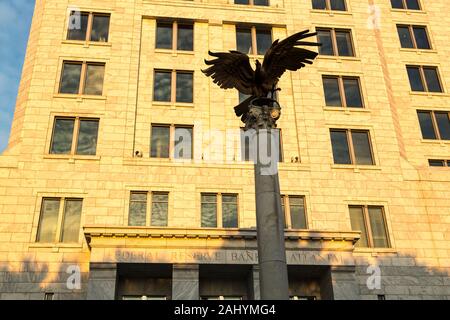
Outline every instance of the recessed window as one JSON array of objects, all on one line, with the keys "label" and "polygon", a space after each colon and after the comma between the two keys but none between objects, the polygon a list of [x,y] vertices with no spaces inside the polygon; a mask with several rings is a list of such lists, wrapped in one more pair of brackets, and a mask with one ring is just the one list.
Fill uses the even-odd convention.
[{"label": "recessed window", "polygon": [[350,217],[352,230],[361,232],[361,237],[356,244],[356,247],[386,248],[390,247],[384,210],[383,206],[349,206]]},{"label": "recessed window", "polygon": [[338,56],[344,56],[351,57],[355,56],[353,46],[352,38],[351,34],[351,30],[344,29],[324,28],[317,28],[317,32],[318,42],[323,44],[319,49],[319,54],[323,55]]},{"label": "recessed window", "polygon": [[69,18],[69,24],[67,36],[67,40],[89,41],[96,42],[108,42],[109,35],[110,21],[110,15],[102,13],[82,12],[80,13],[73,11]]},{"label": "recessed window", "polygon": [[430,159],[431,160],[428,160],[430,168],[431,167],[450,167],[450,160],[442,160]]},{"label": "recessed window", "polygon": [[355,77],[323,76],[323,83],[326,106],[331,107],[363,108],[364,107],[361,88],[360,83],[360,79]]},{"label": "recessed window", "polygon": [[105,67],[104,63],[69,61],[64,61],[63,64],[62,72],[59,90],[59,93],[64,94],[73,94],[94,95],[101,96],[103,93],[103,88]]},{"label": "recessed window", "polygon": [[157,22],[156,37],[156,48],[161,49],[170,49],[184,51],[193,51],[194,35],[194,27],[193,23],[189,22],[183,22],[175,21],[171,22],[159,21]]},{"label": "recessed window", "polygon": [[155,70],[154,77],[154,95],[153,100],[160,102],[183,103],[193,103],[193,72],[188,71],[162,70]]},{"label": "recessed window", "polygon": [[365,130],[330,129],[330,131],[332,148],[334,161],[335,164],[343,164],[370,165],[374,165],[373,153],[370,141],[370,136],[369,131]]},{"label": "recessed window", "polygon": [[396,9],[400,9],[407,10],[405,9],[412,10],[421,10],[421,8],[419,0],[391,0],[391,4],[392,8]]},{"label": "recessed window", "polygon": [[269,6],[269,0],[234,0],[234,4],[247,5],[264,6]]},{"label": "recessed window", "polygon": [[418,92],[443,92],[443,91],[438,72],[437,67],[425,66],[407,66],[407,70],[412,92],[413,91]]},{"label": "recessed window", "polygon": [[154,124],[151,129],[151,139],[150,156],[153,158],[164,158],[187,159],[193,159],[193,126],[165,125]]},{"label": "recessed window", "polygon": [[[148,192],[132,191],[130,197],[130,203],[128,225],[131,226],[158,226],[162,227],[168,225],[168,204],[169,192]],[[151,206],[147,205],[149,200],[151,201]],[[151,208],[150,214],[148,212],[148,208]]]},{"label": "recessed window", "polygon": [[427,111],[417,111],[423,139],[438,140],[450,140],[450,123],[449,112]]},{"label": "recessed window", "polygon": [[67,118],[66,117],[62,118],[55,118],[49,154],[61,154],[68,155],[72,154],[81,155],[87,155],[91,156],[96,154],[98,137],[99,119],[81,118],[77,117]]},{"label": "recessed window", "polygon": [[[256,156],[256,146],[252,147],[251,142],[252,144],[252,138],[255,132],[252,130],[245,131],[242,127],[240,133],[241,147],[241,161],[253,161]],[[275,131],[273,137],[278,145],[278,161],[281,162],[283,161],[283,153],[282,144],[281,129],[271,129]],[[269,144],[268,149],[273,150],[271,145],[272,139],[267,139]]]},{"label": "recessed window", "polygon": [[282,209],[285,219],[287,229],[307,229],[306,213],[305,206],[305,196],[284,195],[281,197],[282,203]]},{"label": "recessed window", "polygon": [[42,201],[37,236],[36,241],[43,243],[61,242],[66,243],[78,243],[79,241],[80,224],[83,199],[61,198],[43,198]]},{"label": "recessed window", "polygon": [[312,0],[312,5],[313,9],[322,10],[347,11],[346,3],[345,0]]},{"label": "recessed window", "polygon": [[431,47],[426,27],[422,26],[402,25],[397,25],[398,34],[400,39],[401,45],[402,48],[425,49],[431,49]]},{"label": "recessed window", "polygon": [[236,26],[236,43],[237,51],[247,54],[254,55],[264,55],[269,48],[272,44],[272,32],[271,28],[265,27],[256,27]]},{"label": "recessed window", "polygon": [[201,193],[201,226],[208,228],[238,228],[238,194],[206,193]]}]

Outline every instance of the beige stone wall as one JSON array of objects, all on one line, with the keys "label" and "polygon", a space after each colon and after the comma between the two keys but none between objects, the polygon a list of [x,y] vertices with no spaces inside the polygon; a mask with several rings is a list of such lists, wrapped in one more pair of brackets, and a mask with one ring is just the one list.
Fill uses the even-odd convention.
[{"label": "beige stone wall", "polygon": [[[282,38],[302,29],[326,26],[351,28],[357,55],[354,59],[318,57],[314,65],[298,72],[285,74],[280,82],[282,115],[278,125],[282,130],[284,163],[280,164],[281,193],[306,195],[308,227],[314,230],[347,231],[351,229],[348,208],[349,204],[385,205],[392,250],[356,250],[355,255],[363,265],[380,257],[381,263],[414,265],[439,270],[450,269],[450,169],[428,168],[428,158],[450,158],[450,144],[446,142],[422,142],[416,109],[449,110],[450,51],[445,30],[449,29],[449,1],[426,1],[423,13],[391,11],[389,1],[374,1],[381,11],[381,30],[367,28],[369,0],[350,0],[350,12],[333,14],[311,10],[310,1],[274,0],[270,8],[237,6],[226,0],[164,1],[135,0],[121,1],[94,0],[90,1],[37,0],[9,147],[0,159],[0,262],[4,285],[0,292],[15,293],[17,297],[39,297],[39,290],[65,292],[65,267],[76,262],[87,277],[90,252],[81,230],[79,246],[34,244],[42,196],[75,196],[83,198],[82,225],[127,225],[129,194],[131,190],[169,191],[169,226],[195,229],[200,226],[200,192],[231,192],[239,194],[239,223],[241,227],[255,227],[253,169],[250,164],[237,161],[239,153],[238,143],[226,145],[225,132],[238,129],[241,124],[232,110],[238,99],[237,91],[222,91],[200,72],[208,50],[218,51],[235,49],[235,23],[260,23],[274,25],[273,38]],[[50,156],[48,152],[54,115],[94,116],[100,118],[99,140],[96,157]],[[149,158],[150,123],[185,124],[194,125],[196,162],[184,163]],[[105,61],[104,97],[98,98],[61,96],[57,93],[63,60]],[[329,128],[361,128],[370,130],[377,165],[371,168],[333,165]],[[106,45],[78,44],[65,41],[68,5],[76,5],[81,9],[111,13],[110,43]],[[190,105],[152,103],[153,68],[194,70],[194,103]],[[321,78],[323,74],[360,76],[366,109],[350,111],[325,108]],[[158,17],[191,19],[195,21],[195,52],[186,54],[155,50],[155,22]],[[439,66],[445,94],[411,94],[405,67],[407,63]],[[430,53],[401,50],[395,26],[396,22],[428,25],[434,50]],[[228,163],[211,163],[201,159],[208,144],[216,145],[209,158],[228,153]],[[15,273],[22,284],[7,285],[5,270]],[[46,276],[30,278],[27,274],[35,270]],[[143,151],[144,158],[132,158],[134,150]],[[291,157],[300,157],[302,163],[290,163]]]}]

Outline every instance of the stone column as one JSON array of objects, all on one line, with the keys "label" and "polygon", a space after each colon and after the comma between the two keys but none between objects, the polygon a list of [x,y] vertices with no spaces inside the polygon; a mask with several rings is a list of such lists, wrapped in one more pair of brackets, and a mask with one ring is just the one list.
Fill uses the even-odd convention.
[{"label": "stone column", "polygon": [[355,273],[355,266],[335,267],[331,267],[331,277],[334,300],[360,300],[360,294],[358,284],[356,280]]},{"label": "stone column", "polygon": [[88,285],[87,296],[87,300],[114,300],[116,292],[117,266],[115,263],[90,263],[90,271]]},{"label": "stone column", "polygon": [[199,300],[199,265],[177,264],[173,264],[172,287],[172,300]]}]

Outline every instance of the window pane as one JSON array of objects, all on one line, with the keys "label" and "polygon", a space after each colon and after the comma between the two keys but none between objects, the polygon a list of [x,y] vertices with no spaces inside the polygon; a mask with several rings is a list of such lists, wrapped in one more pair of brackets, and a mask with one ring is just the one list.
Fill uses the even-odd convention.
[{"label": "window pane", "polygon": [[367,234],[366,226],[365,225],[363,211],[363,207],[349,207],[350,217],[351,223],[351,227],[353,231],[359,231],[361,232],[361,236],[360,240],[356,243],[356,247],[368,247]]},{"label": "window pane", "polygon": [[336,106],[341,107],[342,105],[339,87],[339,82],[338,78],[323,78],[323,82],[325,98],[327,107],[328,106]]},{"label": "window pane", "polygon": [[87,66],[85,86],[84,90],[84,94],[89,95],[102,95],[103,91],[103,87],[104,77],[105,66],[103,65],[92,65],[88,64]]},{"label": "window pane", "polygon": [[37,242],[55,242],[56,231],[57,227],[59,210],[60,206],[60,199],[56,199],[43,199],[42,201],[40,217],[38,232],[37,237]]},{"label": "window pane", "polygon": [[147,193],[140,193],[133,192],[131,195],[130,202],[129,217],[128,222],[129,226],[145,226],[146,224],[147,199]]},{"label": "window pane", "polygon": [[55,123],[50,151],[51,154],[70,154],[72,145],[74,127],[75,119],[56,119]]},{"label": "window pane", "polygon": [[269,49],[272,44],[272,39],[271,30],[263,30],[257,29],[256,32],[257,52],[258,55],[264,55],[268,49]]},{"label": "window pane", "polygon": [[69,20],[68,32],[67,37],[68,40],[82,40],[82,41],[86,40],[86,38],[88,19],[89,15],[87,13],[83,13],[80,15],[78,15],[74,12],[72,12],[70,17]]},{"label": "window pane", "polygon": [[439,78],[436,68],[424,68],[424,75],[427,83],[428,91],[431,92],[442,92],[442,89]]},{"label": "window pane", "polygon": [[349,31],[336,31],[336,39],[338,48],[339,56],[354,56],[354,52],[353,51],[351,35]]},{"label": "window pane", "polygon": [[192,154],[192,148],[193,130],[192,128],[183,127],[179,128],[175,128],[174,154],[175,159],[192,159],[193,155]]},{"label": "window pane", "polygon": [[294,197],[290,196],[289,199],[290,211],[291,221],[291,225],[293,229],[307,229],[304,202],[304,198],[302,197]]},{"label": "window pane", "polygon": [[192,103],[193,101],[193,73],[181,73],[177,72],[176,83],[176,102]]},{"label": "window pane", "polygon": [[403,1],[401,0],[391,0],[391,4],[392,8],[398,9],[402,9],[404,8],[403,5]]},{"label": "window pane", "polygon": [[343,11],[347,11],[346,10],[345,0],[330,0],[331,11],[332,10]]},{"label": "window pane", "polygon": [[234,0],[234,3],[237,4],[247,5],[249,4],[249,0]]},{"label": "window pane", "polygon": [[177,46],[177,50],[192,51],[193,51],[193,25],[178,25]]},{"label": "window pane", "polygon": [[357,164],[364,165],[373,165],[374,163],[372,158],[372,154],[369,139],[369,132],[364,132],[352,131],[352,136],[353,146],[355,154],[355,159]]},{"label": "window pane", "polygon": [[431,112],[418,112],[418,116],[421,129],[422,133],[423,139],[437,139],[432,120],[432,117]]},{"label": "window pane", "polygon": [[215,195],[202,195],[201,204],[201,226],[204,227],[217,227],[217,196]]},{"label": "window pane", "polygon": [[420,72],[418,67],[407,67],[407,70],[410,83],[412,91],[419,91],[424,92],[425,90],[424,85],[421,78]]},{"label": "window pane", "polygon": [[61,81],[59,93],[72,94],[78,94],[79,92],[80,81],[82,65],[81,63],[64,63],[63,66],[62,76]]},{"label": "window pane", "polygon": [[151,225],[154,226],[167,226],[168,224],[168,194],[166,193],[164,194],[160,193],[156,193],[152,195],[152,206]]},{"label": "window pane", "polygon": [[171,76],[172,78],[171,72],[156,71],[155,73],[154,94],[154,101],[161,101],[170,102],[171,100]]},{"label": "window pane", "polygon": [[445,165],[445,161],[443,160],[429,160],[429,165],[432,167],[444,167]]},{"label": "window pane", "polygon": [[156,48],[163,49],[172,49],[173,42],[172,37],[172,23],[168,24],[169,23],[162,23],[158,22],[157,24],[156,39]]},{"label": "window pane", "polygon": [[237,51],[239,51],[246,54],[252,54],[252,44],[251,29],[249,28],[237,28],[236,31],[236,35]]},{"label": "window pane", "polygon": [[418,0],[406,0],[407,8],[411,10],[420,10],[420,5]]},{"label": "window pane", "polygon": [[65,204],[64,213],[64,217],[62,229],[61,242],[79,242],[80,222],[81,218],[82,206],[82,199],[74,199],[72,200],[66,200]]},{"label": "window pane", "polygon": [[255,0],[253,1],[254,5],[261,6],[269,6],[269,0]]},{"label": "window pane", "polygon": [[151,157],[162,158],[169,158],[169,148],[170,128],[161,126],[152,126],[151,141]]},{"label": "window pane", "polygon": [[414,48],[414,45],[411,36],[410,32],[409,27],[405,26],[397,26],[398,34],[400,39],[401,47],[404,48]]},{"label": "window pane", "polygon": [[387,233],[385,224],[383,211],[381,207],[368,207],[370,222],[373,241],[374,247],[379,248],[385,248],[389,247],[389,245],[387,237]]},{"label": "window pane", "polygon": [[336,164],[351,164],[351,159],[350,157],[348,144],[347,137],[347,133],[344,131],[331,130],[331,140],[333,152],[334,162]]},{"label": "window pane", "polygon": [[441,139],[444,140],[450,140],[450,121],[448,113],[446,113],[436,112],[435,114],[437,125],[439,129]]},{"label": "window pane", "polygon": [[326,0],[312,0],[312,5],[313,9],[319,9],[321,10],[326,9]]},{"label": "window pane", "polygon": [[450,167],[450,160],[447,161],[447,166]]},{"label": "window pane", "polygon": [[110,17],[105,15],[94,15],[93,18],[91,36],[91,41],[106,42],[108,42],[109,32],[110,21]]},{"label": "window pane", "polygon": [[78,138],[76,154],[81,155],[95,155],[96,153],[97,142],[98,134],[98,128],[99,124],[98,120],[81,120],[80,123]]},{"label": "window pane", "polygon": [[223,228],[237,228],[238,226],[238,214],[237,195],[223,195],[222,198],[222,214],[223,220],[222,224]]},{"label": "window pane", "polygon": [[331,32],[330,30],[320,30],[318,31],[317,32],[318,42],[322,44],[323,45],[319,47],[319,54],[324,55],[334,55],[333,47],[332,43]]},{"label": "window pane", "polygon": [[426,28],[422,27],[414,27],[413,30],[418,49],[431,49],[427,33]]},{"label": "window pane", "polygon": [[352,107],[361,108],[364,106],[363,105],[360,88],[359,81],[358,79],[343,79],[345,95],[347,104],[347,107]]}]

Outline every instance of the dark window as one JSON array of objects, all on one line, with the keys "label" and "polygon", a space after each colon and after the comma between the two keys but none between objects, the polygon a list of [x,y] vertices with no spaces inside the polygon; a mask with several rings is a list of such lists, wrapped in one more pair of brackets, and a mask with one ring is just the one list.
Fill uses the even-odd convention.
[{"label": "dark window", "polygon": [[324,10],[347,11],[345,0],[312,0],[312,5],[313,9]]},{"label": "dark window", "polygon": [[336,164],[351,164],[350,152],[349,147],[347,136],[347,132],[344,130],[331,130],[331,140],[333,152],[334,162]]},{"label": "dark window", "polygon": [[419,0],[391,0],[391,4],[392,8],[397,9],[402,9],[417,10],[421,10]]},{"label": "dark window", "polygon": [[91,42],[92,41],[103,42],[108,42],[109,32],[110,21],[110,17],[109,15],[105,15],[93,14],[92,29],[90,37]]},{"label": "dark window", "polygon": [[[429,166],[434,167],[445,167],[446,165],[446,161],[444,160],[431,160],[430,158],[429,162]],[[450,164],[450,161],[449,162]]]},{"label": "dark window", "polygon": [[412,66],[407,66],[407,70],[410,83],[412,91],[423,92],[443,92],[439,77],[438,72],[436,67]]},{"label": "dark window", "polygon": [[397,28],[402,48],[430,49],[431,48],[426,29],[426,27],[416,26],[398,25]]},{"label": "dark window", "polygon": [[79,16],[78,13],[72,12],[69,18],[69,24],[67,38],[69,40],[74,40],[85,41],[86,39],[88,22],[89,18],[89,13],[81,13]]},{"label": "dark window", "polygon": [[340,107],[343,105],[342,102],[340,92],[339,82],[339,78],[336,78],[324,77],[323,80],[324,91],[326,104],[328,106],[335,106]]},{"label": "dark window", "polygon": [[391,0],[391,4],[392,8],[397,9],[404,9],[404,5],[403,0]]},{"label": "dark window", "polygon": [[269,6],[269,0],[234,0],[234,4],[248,5],[263,6]]},{"label": "dark window", "polygon": [[410,10],[419,10],[421,9],[420,6],[419,0],[405,0],[406,2],[406,8]]},{"label": "dark window", "polygon": [[342,11],[346,11],[346,7],[345,0],[330,0],[330,6],[331,10]]},{"label": "dark window", "polygon": [[72,149],[73,134],[74,132],[75,119],[68,119],[62,118],[60,119],[55,119],[55,124],[54,124],[52,140],[50,150],[50,154],[70,154]]},{"label": "dark window", "polygon": [[251,28],[236,28],[237,51],[239,51],[246,54],[251,54],[253,53],[252,44],[252,35]]},{"label": "dark window", "polygon": [[424,74],[426,82],[427,87],[429,92],[442,92],[442,88],[440,82],[437,70],[437,68],[431,67],[423,67]]},{"label": "dark window", "polygon": [[414,26],[413,28],[413,32],[417,47],[417,48],[422,49],[431,49],[431,47],[427,32],[426,27],[422,27]]},{"label": "dark window", "polygon": [[[193,103],[193,72],[179,71],[157,70],[159,71],[155,71],[154,88],[154,101],[178,103]],[[176,93],[173,96],[172,92]]]},{"label": "dark window", "polygon": [[439,129],[439,134],[441,139],[444,140],[450,140],[450,124],[449,113],[445,112],[434,112],[438,129]]},{"label": "dark window", "polygon": [[272,37],[271,30],[269,29],[256,29],[256,33],[257,53],[259,55],[264,55],[268,49],[269,49],[272,44]]},{"label": "dark window", "polygon": [[170,23],[157,22],[156,41],[156,48],[163,49],[172,49],[173,43],[173,37],[172,39],[173,32],[173,28],[172,30],[173,25],[174,24]]},{"label": "dark window", "polygon": [[171,101],[172,73],[171,71],[155,71],[154,90],[154,101],[160,101],[169,102]]},{"label": "dark window", "polygon": [[[147,212],[148,192],[131,192],[130,201],[130,205],[129,218],[128,222],[130,226],[147,226]],[[150,226],[168,226],[168,198],[169,194],[166,192],[152,192],[151,195],[152,202],[151,207],[151,215]]]},{"label": "dark window", "polygon": [[193,51],[193,38],[194,40],[193,25],[191,24],[178,24],[177,41],[177,50],[188,51]]},{"label": "dark window", "polygon": [[194,35],[194,27],[193,23],[173,21],[173,22],[158,21],[156,29],[156,48],[161,49],[169,49],[185,51],[193,51]]},{"label": "dark window", "polygon": [[[254,55],[264,55],[266,51],[271,47],[272,41],[271,29],[267,28],[257,27],[236,27],[236,44],[237,50],[243,53]],[[256,48],[253,48],[253,43],[256,43]]]},{"label": "dark window", "polygon": [[338,51],[339,56],[354,56],[352,40],[350,31],[340,30],[336,30],[335,35],[336,33],[336,40]]},{"label": "dark window", "polygon": [[128,223],[129,226],[146,226],[147,204],[147,192],[131,192],[130,199],[130,203]]},{"label": "dark window", "polygon": [[56,239],[56,233],[59,213],[61,198],[46,198],[42,200],[42,201],[37,239],[37,242],[54,242]]},{"label": "dark window", "polygon": [[105,65],[97,64],[87,64],[87,67],[85,81],[84,94],[89,95],[103,95],[103,87],[104,77]]},{"label": "dark window", "polygon": [[423,138],[423,139],[442,140],[450,140],[450,127],[449,112],[422,111],[418,111],[418,116]]},{"label": "dark window", "polygon": [[384,213],[384,208],[379,206],[349,206],[350,217],[352,230],[361,232],[361,237],[355,246],[360,247],[388,248],[390,247]]},{"label": "dark window", "polygon": [[234,0],[234,4],[248,5],[250,4],[250,0]]},{"label": "dark window", "polygon": [[103,90],[104,74],[105,64],[80,62],[64,62],[63,65],[59,93],[66,94],[80,94],[80,82],[83,77],[85,79],[84,83],[83,94],[90,95],[103,95]]},{"label": "dark window", "polygon": [[335,107],[364,108],[359,78],[342,77],[338,77],[324,76],[323,81],[324,91],[326,106]]},{"label": "dark window", "polygon": [[407,67],[408,75],[412,91],[417,91],[424,92],[425,90],[424,84],[422,80],[420,69],[419,67]]},{"label": "dark window", "polygon": [[[167,158],[171,157],[171,151],[175,159],[193,159],[193,127],[183,126],[156,125],[152,125],[151,150],[150,157],[161,158]],[[171,141],[173,142],[172,147],[171,146]],[[173,147],[173,150],[169,149]]]},{"label": "dark window", "polygon": [[79,130],[78,134],[76,154],[79,155],[95,155],[96,153],[98,135],[99,121],[97,120],[87,120],[81,119],[79,123]]},{"label": "dark window", "polygon": [[335,55],[334,50],[333,42],[331,33],[332,33],[331,29],[327,30],[323,29],[318,29],[317,32],[318,42],[322,44],[323,45],[319,47],[319,54],[322,55]]},{"label": "dark window", "polygon": [[290,212],[290,220],[291,228],[294,229],[307,229],[305,210],[304,197],[298,196],[290,196],[288,197]]},{"label": "dark window", "polygon": [[350,30],[338,29],[327,29],[317,28],[318,36],[318,42],[323,44],[319,49],[319,54],[324,55],[349,56],[354,56],[353,44]]},{"label": "dark window", "polygon": [[182,72],[177,72],[176,75],[176,102],[188,103],[192,103],[193,101],[193,73],[191,72],[184,73]]},{"label": "dark window", "polygon": [[361,108],[364,106],[363,105],[360,86],[359,81],[358,79],[350,78],[344,78],[343,80],[344,88],[346,103],[347,107]]},{"label": "dark window", "polygon": [[169,194],[160,192],[152,192],[152,203],[151,222],[151,226],[168,226],[168,200]]},{"label": "dark window", "polygon": [[[217,227],[226,228],[238,228],[238,194],[215,194],[201,193],[201,226],[213,228]],[[221,212],[221,218],[219,215]],[[221,225],[218,225],[219,221]]]},{"label": "dark window", "polygon": [[64,62],[63,67],[60,88],[59,93],[68,94],[78,94],[79,92],[82,67],[82,63]]},{"label": "dark window", "polygon": [[324,10],[327,8],[327,1],[325,0],[312,0],[312,5],[313,9]]},{"label": "dark window", "polygon": [[201,226],[204,227],[210,227],[212,228],[217,227],[217,195],[215,194],[202,194],[201,197]]},{"label": "dark window", "polygon": [[152,126],[151,141],[151,157],[162,158],[169,158],[170,138],[170,126]]},{"label": "dark window", "polygon": [[62,225],[61,232],[61,242],[68,243],[77,243],[79,240],[80,222],[81,218],[82,206],[82,199],[65,199],[65,205],[63,215]]},{"label": "dark window", "polygon": [[414,48],[414,45],[410,31],[410,28],[407,26],[397,26],[397,28],[402,48]]},{"label": "dark window", "polygon": [[330,131],[333,154],[335,164],[346,164],[369,165],[374,165],[373,155],[370,140],[369,132],[364,130],[353,130],[331,129]]},{"label": "dark window", "polygon": [[225,228],[237,228],[238,226],[238,196],[234,194],[223,194],[222,197],[222,227]]},{"label": "dark window", "polygon": [[[67,36],[68,40],[88,41],[97,42],[108,42],[109,35],[110,21],[110,15],[108,14],[83,12],[79,14],[75,12],[72,12],[69,18],[69,24]],[[91,25],[90,29],[87,28]]]},{"label": "dark window", "polygon": [[356,163],[360,165],[373,165],[372,152],[369,139],[369,133],[366,131],[355,131],[351,130],[351,135]]}]

